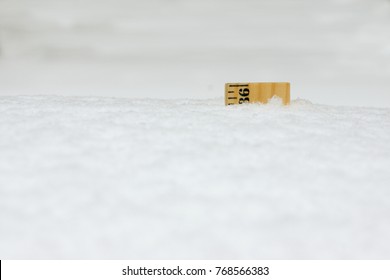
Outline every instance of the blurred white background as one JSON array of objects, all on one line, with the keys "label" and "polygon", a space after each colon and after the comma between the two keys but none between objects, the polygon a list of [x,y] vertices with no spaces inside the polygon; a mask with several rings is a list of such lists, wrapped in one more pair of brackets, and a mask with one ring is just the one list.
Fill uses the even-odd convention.
[{"label": "blurred white background", "polygon": [[0,95],[35,95],[96,96],[156,98],[208,98],[223,97],[224,82],[249,81],[290,81],[292,85],[292,98],[304,98],[316,103],[342,105],[390,107],[390,0],[272,0],[235,0],[147,0],[143,1],[127,0],[0,0]]}]

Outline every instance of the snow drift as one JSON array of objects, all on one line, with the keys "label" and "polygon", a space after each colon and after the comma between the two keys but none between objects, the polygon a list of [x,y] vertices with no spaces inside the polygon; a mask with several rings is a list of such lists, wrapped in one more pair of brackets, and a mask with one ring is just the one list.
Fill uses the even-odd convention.
[{"label": "snow drift", "polygon": [[72,258],[111,259],[206,258],[232,259],[239,258],[306,258],[390,258],[390,252],[390,203],[390,109],[351,107],[336,107],[312,104],[304,100],[294,100],[290,106],[282,106],[275,101],[267,105],[258,104],[224,107],[222,99],[208,100],[172,100],[42,96],[38,97],[0,97],[0,259]]}]

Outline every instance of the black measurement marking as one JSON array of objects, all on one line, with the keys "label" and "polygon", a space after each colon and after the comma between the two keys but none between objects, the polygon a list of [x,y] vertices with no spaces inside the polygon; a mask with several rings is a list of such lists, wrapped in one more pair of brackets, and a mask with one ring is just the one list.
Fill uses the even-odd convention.
[{"label": "black measurement marking", "polygon": [[226,105],[236,105],[233,103],[229,103]]},{"label": "black measurement marking", "polygon": [[229,87],[247,87],[250,85],[246,84],[239,85],[237,84],[232,84],[234,85],[229,85]]},{"label": "black measurement marking", "polygon": [[237,97],[228,97],[228,99],[237,99]]},{"label": "black measurement marking", "polygon": [[239,100],[239,104],[241,104],[245,102],[249,102],[250,100],[248,96],[249,96],[250,90],[247,88],[243,88],[245,89],[239,89],[239,95],[244,98],[240,98]]},{"label": "black measurement marking", "polygon": [[234,91],[228,91],[228,93],[234,93]]}]

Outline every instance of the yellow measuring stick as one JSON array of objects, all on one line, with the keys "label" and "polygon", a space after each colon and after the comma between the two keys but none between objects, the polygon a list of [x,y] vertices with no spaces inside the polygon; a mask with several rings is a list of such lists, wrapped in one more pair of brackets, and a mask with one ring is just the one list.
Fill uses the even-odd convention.
[{"label": "yellow measuring stick", "polygon": [[290,83],[286,82],[267,82],[263,83],[225,83],[225,105],[232,105],[246,103],[266,103],[275,96],[281,98],[284,105],[290,104]]}]

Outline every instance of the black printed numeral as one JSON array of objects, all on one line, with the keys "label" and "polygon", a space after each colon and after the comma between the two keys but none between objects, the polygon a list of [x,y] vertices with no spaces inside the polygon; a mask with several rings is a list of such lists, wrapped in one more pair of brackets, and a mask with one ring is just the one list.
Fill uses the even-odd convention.
[{"label": "black printed numeral", "polygon": [[239,100],[239,104],[241,104],[245,102],[249,102],[250,101],[249,96],[248,98],[250,92],[248,88],[242,88],[244,89],[239,89],[239,94],[241,97]]}]

